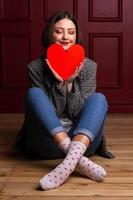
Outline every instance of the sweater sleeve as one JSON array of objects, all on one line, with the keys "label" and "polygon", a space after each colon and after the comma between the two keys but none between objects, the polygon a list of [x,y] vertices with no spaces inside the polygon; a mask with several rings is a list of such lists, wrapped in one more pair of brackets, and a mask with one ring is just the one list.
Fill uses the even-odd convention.
[{"label": "sweater sleeve", "polygon": [[88,97],[94,93],[96,89],[96,74],[97,64],[93,61],[89,59],[86,59],[85,62],[84,67],[81,71],[79,76],[74,80],[73,84],[73,88],[71,92],[68,92],[67,97],[67,107],[68,113],[70,118],[72,118],[77,115],[82,108],[83,105]]},{"label": "sweater sleeve", "polygon": [[[47,74],[48,73],[44,71],[44,66],[42,66],[47,64],[45,62],[44,64],[41,60],[37,59],[38,60],[33,61],[27,66],[27,70],[29,82],[29,86],[32,87],[38,87],[44,91],[46,92],[48,85],[50,89],[50,90],[57,94],[61,95],[65,95],[66,93],[66,88],[64,87],[59,87],[59,85],[57,81],[53,81],[53,84],[51,84],[51,80],[49,78],[49,73]],[[52,74],[51,75],[52,77]]]},{"label": "sweater sleeve", "polygon": [[46,85],[44,81],[42,66],[42,63],[38,60],[34,60],[36,61],[32,61],[27,67],[27,71],[29,82],[29,87],[37,87],[41,89],[45,92],[46,92],[45,85]]},{"label": "sweater sleeve", "polygon": [[43,90],[48,96],[50,100],[53,104],[55,108],[58,115],[58,116],[62,115],[63,112],[65,108],[66,104],[66,85],[63,85],[63,87],[60,87],[58,81],[53,77],[52,73],[48,70],[44,70],[46,63],[43,63],[40,59],[33,61],[27,66],[27,70],[29,81],[29,86],[32,87],[37,87]]}]

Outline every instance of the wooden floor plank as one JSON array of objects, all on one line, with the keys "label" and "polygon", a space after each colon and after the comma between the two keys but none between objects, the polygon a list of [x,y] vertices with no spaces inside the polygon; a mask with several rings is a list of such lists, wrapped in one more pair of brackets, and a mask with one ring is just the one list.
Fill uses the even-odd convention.
[{"label": "wooden floor plank", "polygon": [[[77,200],[77,199],[80,200],[132,200],[132,197],[125,197],[127,196],[123,197],[91,197],[93,196],[89,197],[78,197],[80,196],[70,197],[61,196],[57,198],[59,199],[58,200]],[[41,196],[37,195],[38,196],[23,196],[25,197],[21,196],[2,196],[0,199],[3,200],[14,200],[12,199],[19,200],[45,200],[44,197],[45,196]],[[57,199],[56,196],[50,197],[47,196],[47,200],[53,200]]]},{"label": "wooden floor plank", "polygon": [[[123,184],[125,183],[118,184],[94,183],[90,184],[86,182],[82,183],[72,183],[71,178],[67,181],[67,182],[58,188],[53,190],[43,191],[39,191],[38,186],[36,182],[28,183],[17,183],[17,184],[13,182],[11,183],[5,183],[2,193],[3,196],[15,195],[20,196],[32,196],[36,195],[43,196],[57,196],[55,197],[62,196],[69,196],[67,197],[74,196],[87,196],[85,197],[92,196],[102,196],[106,197],[111,196],[109,197],[120,196],[130,196],[128,197],[132,196],[133,198],[133,185],[131,184]],[[82,186],[82,191],[81,189]]]},{"label": "wooden floor plank", "polygon": [[41,200],[47,198],[47,200],[54,200],[58,199],[69,200],[79,200],[133,200],[133,114],[122,114],[112,113],[107,116],[107,118],[104,131],[106,135],[108,144],[108,148],[115,154],[116,158],[112,160],[103,158],[96,155],[91,157],[91,159],[101,165],[105,168],[107,172],[107,176],[103,183],[97,183],[85,177],[82,177],[78,172],[74,172],[65,184],[54,190],[45,191],[41,191],[38,187],[38,180],[59,164],[63,159],[53,160],[41,160],[29,159],[25,157],[15,154],[12,148],[12,144],[20,128],[23,121],[24,115],[22,114],[0,114],[0,200],[10,200],[14,199],[21,200]]}]

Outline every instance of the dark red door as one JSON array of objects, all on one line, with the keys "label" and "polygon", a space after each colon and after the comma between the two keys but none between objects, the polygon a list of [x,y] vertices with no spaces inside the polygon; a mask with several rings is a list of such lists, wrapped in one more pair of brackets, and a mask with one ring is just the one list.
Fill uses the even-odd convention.
[{"label": "dark red door", "polygon": [[102,91],[106,95],[110,105],[110,110],[114,112],[133,112],[133,80],[132,76],[133,72],[133,58],[132,54],[133,50],[133,15],[132,11],[133,7],[133,1],[131,0],[89,0],[91,1],[83,0],[85,1],[80,0],[78,6],[78,16],[84,35],[85,40],[86,48],[88,55],[98,63],[98,72],[97,76],[98,82],[98,91]]},{"label": "dark red door", "polygon": [[97,78],[98,86],[97,91],[103,92],[107,97],[110,107],[110,111],[117,112],[133,112],[133,80],[132,76],[133,72],[133,58],[132,54],[133,50],[133,37],[132,39],[133,31],[133,1],[131,0],[65,0],[37,0],[25,0],[21,1],[15,0],[1,0],[0,3],[0,79],[0,112],[23,112],[23,103],[27,87],[26,66],[30,61],[40,55],[42,50],[40,39],[42,30],[49,16],[57,10],[70,10],[78,19],[82,29],[85,43],[86,55],[94,60],[98,63],[98,69]]}]

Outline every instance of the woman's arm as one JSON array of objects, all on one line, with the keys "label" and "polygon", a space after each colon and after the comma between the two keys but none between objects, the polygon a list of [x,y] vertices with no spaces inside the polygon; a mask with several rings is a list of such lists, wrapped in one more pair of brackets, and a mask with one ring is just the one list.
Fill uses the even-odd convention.
[{"label": "woman's arm", "polygon": [[44,70],[45,67],[48,67],[46,62],[44,64],[41,60],[41,63],[40,60],[37,60],[33,61],[27,66],[27,70],[28,74],[30,87],[38,87],[44,91],[48,96],[54,105],[56,109],[57,114],[60,115],[64,111],[66,104],[66,85],[60,85],[60,82],[52,77],[52,80],[51,78],[52,75],[50,71],[50,75],[48,71],[49,70]]},{"label": "woman's arm", "polygon": [[70,92],[67,93],[67,109],[70,115],[73,114],[76,116],[81,109],[86,100],[89,96],[95,92],[96,88],[96,74],[97,64],[94,62],[86,58],[84,66],[79,75],[76,79],[74,79],[72,87]]}]

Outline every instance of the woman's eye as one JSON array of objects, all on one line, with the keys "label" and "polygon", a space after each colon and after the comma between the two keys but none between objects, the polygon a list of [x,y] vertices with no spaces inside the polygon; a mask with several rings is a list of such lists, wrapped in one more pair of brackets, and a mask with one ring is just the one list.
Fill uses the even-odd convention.
[{"label": "woman's eye", "polygon": [[69,34],[74,34],[75,32],[74,31],[70,31]]},{"label": "woman's eye", "polygon": [[55,31],[57,34],[61,34],[63,32],[61,30],[57,30]]}]

